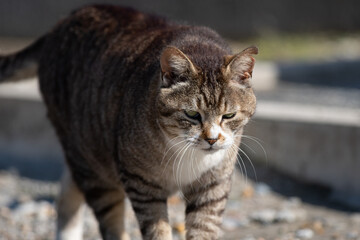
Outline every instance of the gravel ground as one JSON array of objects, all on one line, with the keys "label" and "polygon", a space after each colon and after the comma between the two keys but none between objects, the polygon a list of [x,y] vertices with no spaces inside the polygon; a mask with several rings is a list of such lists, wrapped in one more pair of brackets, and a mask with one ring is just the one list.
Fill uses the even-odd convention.
[{"label": "gravel ground", "polygon": [[[265,167],[255,166],[257,173],[257,180],[253,180],[252,173],[247,180],[237,171],[234,177],[233,189],[228,204],[223,223],[224,235],[223,239],[256,240],[287,240],[304,239],[333,240],[360,240],[360,212],[338,204],[331,201],[331,192],[323,187],[303,184],[281,175]],[[8,171],[0,171],[0,240],[17,240],[21,239],[34,240],[45,240],[54,238],[56,215],[54,200],[59,189],[59,184],[55,183],[24,178]],[[174,232],[175,240],[184,239],[184,204],[178,196],[173,196],[169,201],[169,214]],[[84,239],[95,240],[100,239],[94,218],[90,210],[86,210]],[[128,204],[127,215],[127,230],[133,240],[141,239],[137,224],[133,213]]]}]

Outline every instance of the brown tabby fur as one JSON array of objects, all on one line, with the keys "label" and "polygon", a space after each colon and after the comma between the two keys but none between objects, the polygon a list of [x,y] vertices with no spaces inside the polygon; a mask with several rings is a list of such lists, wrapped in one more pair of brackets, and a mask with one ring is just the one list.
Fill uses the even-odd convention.
[{"label": "brown tabby fur", "polygon": [[[129,197],[139,223],[143,239],[172,239],[167,213],[167,198],[180,189],[186,201],[186,239],[219,239],[221,219],[231,185],[231,178],[243,127],[255,111],[255,98],[249,82],[254,64],[253,54],[257,54],[257,49],[253,46],[236,55],[231,55],[230,49],[216,33],[208,28],[175,24],[161,18],[126,8],[96,5],[79,9],[58,24],[53,30],[26,49],[13,55],[0,57],[0,82],[13,75],[17,69],[23,68],[27,62],[37,62],[41,93],[48,110],[48,116],[56,129],[65,154],[70,173],[65,173],[61,195],[58,202],[58,228],[57,239],[70,240],[81,239],[81,213],[84,200],[92,208],[98,221],[103,239],[125,239],[123,214],[125,197]],[[184,111],[200,112],[196,119],[187,116]],[[234,117],[228,119],[222,115],[236,113]]]}]

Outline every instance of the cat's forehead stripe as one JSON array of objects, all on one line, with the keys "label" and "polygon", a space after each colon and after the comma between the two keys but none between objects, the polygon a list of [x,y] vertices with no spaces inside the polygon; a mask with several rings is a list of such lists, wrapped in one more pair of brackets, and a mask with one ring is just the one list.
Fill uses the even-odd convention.
[{"label": "cat's forehead stripe", "polygon": [[219,111],[224,111],[225,109],[225,96],[224,89],[221,89],[219,92],[218,99],[217,103],[218,102],[217,108],[221,110]]},{"label": "cat's forehead stripe", "polygon": [[215,71],[209,71],[203,73],[203,79],[202,84],[200,87],[200,92],[202,96],[201,100],[202,99],[204,104],[207,109],[219,107],[219,103],[221,102],[222,93],[223,91],[223,87],[218,80],[218,77]]}]

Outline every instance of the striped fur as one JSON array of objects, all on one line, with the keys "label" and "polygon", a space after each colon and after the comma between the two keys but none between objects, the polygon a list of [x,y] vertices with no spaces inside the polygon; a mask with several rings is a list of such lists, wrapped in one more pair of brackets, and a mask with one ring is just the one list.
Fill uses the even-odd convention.
[{"label": "striped fur", "polygon": [[63,20],[51,31],[28,48],[15,54],[0,57],[0,81],[4,81],[15,74],[31,61],[38,64],[38,72],[41,92],[48,111],[48,116],[55,128],[65,154],[70,173],[65,176],[58,206],[58,240],[81,239],[81,209],[84,201],[92,208],[98,221],[103,240],[126,239],[124,228],[124,199],[128,197],[136,214],[144,239],[172,239],[167,213],[167,198],[176,191],[181,191],[187,204],[186,215],[187,239],[219,239],[221,219],[231,185],[231,177],[243,128],[254,112],[256,101],[249,81],[254,65],[253,55],[258,52],[254,46],[234,55],[218,34],[208,28],[176,24],[159,17],[146,14],[130,9],[111,6],[96,5],[79,9]]}]

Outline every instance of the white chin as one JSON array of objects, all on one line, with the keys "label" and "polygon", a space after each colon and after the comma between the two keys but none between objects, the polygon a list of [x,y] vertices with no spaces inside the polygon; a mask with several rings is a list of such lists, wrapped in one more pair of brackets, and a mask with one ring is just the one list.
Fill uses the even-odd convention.
[{"label": "white chin", "polygon": [[228,149],[228,146],[227,145],[217,146],[213,146],[209,147],[209,145],[205,145],[207,146],[203,146],[199,147],[199,150],[201,150],[208,154],[210,154],[214,153],[219,150],[224,150]]}]

